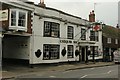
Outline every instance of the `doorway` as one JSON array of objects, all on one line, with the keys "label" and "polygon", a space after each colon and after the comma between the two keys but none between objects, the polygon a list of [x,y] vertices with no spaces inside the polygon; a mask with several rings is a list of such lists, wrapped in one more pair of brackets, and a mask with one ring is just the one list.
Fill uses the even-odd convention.
[{"label": "doorway", "polygon": [[85,49],[86,51],[85,47],[81,47],[81,59],[83,63],[85,60]]},{"label": "doorway", "polygon": [[9,64],[14,63],[19,63],[17,64],[22,63],[23,63],[23,61],[27,62],[27,64],[29,60],[30,46],[30,36],[26,36],[12,35],[4,35],[3,39],[2,40],[2,62],[5,64],[11,63]]}]

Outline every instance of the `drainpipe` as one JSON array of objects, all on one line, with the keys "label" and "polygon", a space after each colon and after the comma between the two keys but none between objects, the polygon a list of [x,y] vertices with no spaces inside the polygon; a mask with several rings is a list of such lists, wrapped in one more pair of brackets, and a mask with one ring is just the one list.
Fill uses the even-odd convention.
[{"label": "drainpipe", "polygon": [[2,33],[0,33],[0,71],[2,71],[2,37],[3,39]]}]

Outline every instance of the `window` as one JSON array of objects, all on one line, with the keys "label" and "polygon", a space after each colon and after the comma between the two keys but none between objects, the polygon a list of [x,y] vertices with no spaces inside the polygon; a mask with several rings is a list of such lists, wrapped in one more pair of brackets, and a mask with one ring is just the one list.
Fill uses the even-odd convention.
[{"label": "window", "polygon": [[98,30],[97,32],[93,31],[90,31],[90,41],[98,41]]},{"label": "window", "polygon": [[59,59],[59,47],[60,49],[59,45],[54,45],[48,44],[44,44],[43,47],[43,59],[46,60]]},{"label": "window", "polygon": [[118,44],[118,39],[115,39],[115,44]]},{"label": "window", "polygon": [[16,26],[16,11],[11,11],[11,26]]},{"label": "window", "polygon": [[98,49],[98,46],[94,46],[94,49],[93,46],[90,46],[90,52],[91,50],[90,55],[90,57],[93,57],[93,48],[94,50],[94,56],[97,57],[102,56],[101,50]]},{"label": "window", "polygon": [[9,23],[10,27],[8,28],[13,29],[22,30],[27,31],[27,11],[25,11],[17,9],[11,9],[10,12],[10,25]]},{"label": "window", "polygon": [[95,32],[94,31],[90,31],[90,41],[95,41]]},{"label": "window", "polygon": [[19,12],[18,25],[18,26],[25,27],[26,17],[25,19],[26,15],[26,14],[22,12]]},{"label": "window", "polygon": [[97,30],[95,33],[95,41],[98,41],[98,36],[99,34]]},{"label": "window", "polygon": [[111,43],[111,38],[107,38],[107,43]]},{"label": "window", "polygon": [[72,26],[68,26],[68,27],[67,31],[68,29],[67,33],[68,31],[67,35],[68,39],[73,39],[74,37],[73,38],[74,34],[73,35],[74,31],[74,30]]},{"label": "window", "polygon": [[68,52],[67,57],[69,58],[73,58],[73,53],[74,49],[73,51],[73,45],[68,45],[67,47],[68,51],[67,49]]},{"label": "window", "polygon": [[81,31],[81,40],[86,40],[86,30],[82,28]]},{"label": "window", "polygon": [[57,23],[45,21],[44,24],[44,37],[59,37],[59,30],[60,32],[59,26],[61,26]]}]

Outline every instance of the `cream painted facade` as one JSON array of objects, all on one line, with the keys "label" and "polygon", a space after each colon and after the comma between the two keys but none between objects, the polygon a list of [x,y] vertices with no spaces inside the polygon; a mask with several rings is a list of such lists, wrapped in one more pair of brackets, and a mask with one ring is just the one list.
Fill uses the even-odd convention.
[{"label": "cream painted facade", "polygon": [[[97,41],[90,41],[90,30],[92,30],[93,29],[88,29],[88,26],[85,26],[91,23],[90,22],[86,20],[79,17],[74,16],[58,10],[51,8],[42,8],[38,6],[32,5],[25,3],[21,4],[16,2],[12,3],[8,3],[5,1],[3,2],[9,5],[16,6],[17,6],[18,9],[22,9],[21,8],[27,11],[32,11],[31,15],[32,23],[31,21],[32,27],[32,34],[26,34],[28,35],[22,34],[14,34],[10,32],[10,33],[4,34],[2,34],[6,36],[4,37],[3,38],[4,42],[3,47],[3,58],[21,59],[28,60],[30,65],[31,64],[50,63],[66,62],[71,61],[77,61],[81,60],[86,61],[86,54],[87,48],[85,47],[96,46],[101,50],[102,53],[102,33],[100,30],[98,33],[99,37],[98,35],[99,40]],[[57,28],[53,25],[57,25],[58,27],[58,32],[56,32],[58,35],[57,37],[53,36],[51,36],[56,34],[54,32],[54,34],[50,31],[50,33],[51,35],[47,36],[45,36],[45,27],[50,27],[50,30],[52,30],[55,32],[56,29]],[[85,35],[86,40],[81,40],[81,30],[84,29],[85,29]],[[66,53],[64,56],[61,54],[64,47],[65,47],[66,51]],[[80,52],[76,57],[75,52],[78,49]],[[102,59],[102,54],[101,56],[95,57],[95,59]],[[72,36],[70,35],[71,33],[73,38],[69,39],[67,35]],[[84,51],[80,51],[82,46],[84,49]],[[91,59],[93,59],[89,56],[88,58]],[[70,30],[68,30],[68,26],[70,29]],[[12,27],[13,31],[15,30]],[[70,31],[69,34],[67,32]],[[44,23],[47,22],[47,24]],[[48,23],[49,25],[47,25]],[[46,25],[48,26],[44,26]],[[85,52],[83,53],[81,52]],[[82,55],[84,54],[84,56]],[[84,59],[82,58],[84,57]],[[81,44],[78,44],[79,43]]]},{"label": "cream painted facade", "polygon": [[[80,53],[80,56],[75,56],[75,50],[77,49],[77,46],[80,46],[78,48],[79,49],[81,48],[79,48],[81,46],[85,47],[86,46],[98,46],[98,50],[99,48],[102,52],[102,33],[100,30],[98,33],[99,37],[98,35],[99,41],[90,41],[90,30],[92,30],[93,29],[88,29],[86,32],[86,40],[82,40],[80,39],[81,33],[81,28],[85,29],[85,30],[87,29],[86,25],[90,24],[90,22],[79,17],[76,17],[65,13],[55,9],[49,8],[43,8],[36,6],[35,5],[35,10],[34,15],[35,13],[33,20],[33,26],[32,43],[32,47],[33,51],[30,57],[31,57],[30,60],[30,64],[43,63],[54,63],[59,62],[76,61],[80,61],[78,60],[82,58],[81,57],[82,53]],[[60,31],[59,29],[60,33],[60,36],[58,38],[50,37],[45,37],[44,34],[44,21],[52,22],[60,24]],[[59,57],[58,59],[54,59],[50,60],[52,59],[45,60],[43,59],[44,55],[43,57],[44,52],[43,50],[44,44],[58,45],[60,46],[59,49]],[[67,30],[68,26],[72,26],[73,28],[73,33],[74,31],[73,36],[74,36],[73,39],[68,39],[67,36]],[[67,46],[69,45],[73,45],[73,58],[69,58],[67,57],[68,51]],[[34,53],[38,50],[39,49],[40,49],[42,54],[41,55],[39,58],[36,57]],[[61,54],[62,50],[65,46],[66,47],[66,51],[67,51],[65,56],[63,57]],[[102,56],[98,56],[100,57],[95,57],[95,59],[102,59]],[[70,43],[68,42],[61,42],[62,40],[66,41],[70,41]],[[89,56],[88,58],[91,59],[93,58]],[[75,40],[78,43],[74,43]],[[83,54],[85,54],[84,56],[85,58],[86,53]],[[78,44],[79,42],[81,43],[79,45]],[[90,44],[90,43],[94,43],[95,44]],[[81,42],[85,42],[83,43],[82,44]]]}]

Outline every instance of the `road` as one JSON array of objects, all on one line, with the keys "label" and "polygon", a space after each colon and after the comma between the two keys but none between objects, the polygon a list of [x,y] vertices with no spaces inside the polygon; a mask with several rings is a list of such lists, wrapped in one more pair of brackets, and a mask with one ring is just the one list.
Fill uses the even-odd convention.
[{"label": "road", "polygon": [[[118,72],[119,68],[118,70],[118,65],[113,65],[111,66],[98,67],[90,68],[80,69],[74,70],[62,71],[64,72],[60,71],[54,71],[42,73],[38,72],[40,73],[34,73],[30,75],[25,75],[17,77],[20,78],[77,78],[81,79],[86,78],[118,78]],[[120,68],[120,65],[119,66]]]}]

